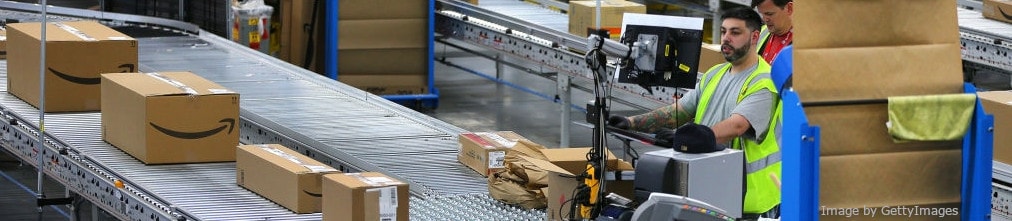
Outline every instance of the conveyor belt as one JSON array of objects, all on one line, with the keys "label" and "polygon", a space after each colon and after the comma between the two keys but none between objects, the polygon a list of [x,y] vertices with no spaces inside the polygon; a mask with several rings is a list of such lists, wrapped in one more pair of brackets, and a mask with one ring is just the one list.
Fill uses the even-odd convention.
[{"label": "conveyor belt", "polygon": [[960,36],[963,44],[962,55],[964,60],[985,66],[990,70],[1001,72],[1008,74],[1012,74],[1012,59],[1008,54],[1012,49],[1012,24],[1005,23],[984,18],[980,12],[959,7],[957,8],[960,30]]},{"label": "conveyor belt", "polygon": [[[381,172],[410,183],[412,219],[432,219],[415,209],[444,205],[439,212],[446,217],[508,217],[512,220],[544,218],[544,212],[520,210],[488,199],[484,178],[456,161],[457,144],[456,135],[463,130],[375,96],[198,30],[193,34],[192,30],[169,30],[174,33],[159,37],[138,37],[140,70],[144,72],[175,71],[190,71],[241,93],[240,142],[245,143],[280,143],[345,172],[374,171]],[[4,148],[36,167],[34,158],[40,153],[47,159],[44,167],[47,174],[120,219],[139,220],[320,220],[320,214],[295,214],[235,184],[235,163],[145,165],[100,139],[100,112],[46,114],[47,148],[39,149],[35,145],[38,117],[38,110],[6,92],[0,96],[0,108],[6,120],[2,123]],[[104,13],[96,16],[109,25],[163,28],[172,24],[158,19]],[[34,14],[0,9],[0,15],[25,21],[39,21],[41,17]],[[55,8],[50,10],[71,15],[92,13],[87,11]],[[25,8],[27,4],[0,2],[0,8]],[[112,184],[116,180],[122,181],[126,187],[117,190]],[[3,61],[2,79],[6,81],[6,62]],[[63,20],[83,19],[53,16]],[[67,154],[58,154],[56,150],[66,150]],[[115,22],[104,19],[115,16]]]}]

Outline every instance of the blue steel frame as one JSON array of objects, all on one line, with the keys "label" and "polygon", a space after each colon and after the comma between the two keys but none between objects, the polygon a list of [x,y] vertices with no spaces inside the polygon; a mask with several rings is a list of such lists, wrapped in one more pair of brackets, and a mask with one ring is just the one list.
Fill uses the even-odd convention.
[{"label": "blue steel frame", "polygon": [[[820,131],[818,127],[810,126],[798,96],[793,90],[787,89],[780,92],[783,105],[782,149],[783,157],[781,218],[786,221],[801,220],[819,220],[819,158],[820,154],[819,147]],[[985,112],[978,97],[970,129],[964,137],[962,152],[961,203],[960,214],[963,221],[988,220],[990,216],[993,146],[993,135],[994,117]],[[792,47],[789,46],[782,51],[773,63],[771,76],[779,89],[785,81],[793,72],[792,63]],[[967,82],[964,86],[964,93],[976,93],[976,88]]]},{"label": "blue steel frame", "polygon": [[[434,85],[434,12],[434,0],[428,0],[428,31],[427,76],[427,88],[430,93],[426,94],[400,95],[380,95],[386,99],[407,106],[418,106],[426,108],[435,109],[438,105],[439,94],[437,89]],[[326,76],[334,80],[338,80],[338,37],[339,5],[337,0],[327,0],[325,4],[326,9],[325,18],[326,22],[325,39],[325,68]]]}]

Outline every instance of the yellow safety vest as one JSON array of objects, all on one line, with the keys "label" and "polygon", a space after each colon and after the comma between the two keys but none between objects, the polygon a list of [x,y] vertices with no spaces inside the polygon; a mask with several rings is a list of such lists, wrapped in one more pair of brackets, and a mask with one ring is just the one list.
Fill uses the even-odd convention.
[{"label": "yellow safety vest", "polygon": [[[770,72],[770,65],[759,57],[758,68],[749,75],[741,89],[736,102],[740,103],[745,97],[761,90],[768,90],[774,94],[774,101],[773,110],[768,129],[761,143],[739,137],[732,142],[732,148],[745,151],[745,159],[746,189],[743,207],[743,212],[756,214],[767,212],[781,202],[781,192],[771,178],[771,174],[775,174],[777,178],[781,179],[782,157],[774,130],[774,126],[780,121],[782,109],[776,89],[771,79],[762,77],[759,81],[752,83],[753,79],[761,74]],[[701,98],[695,113],[695,123],[700,123],[705,111],[716,88],[724,74],[731,68],[729,62],[713,67],[705,74],[697,90],[701,90]]]},{"label": "yellow safety vest", "polygon": [[762,57],[762,52],[765,48],[765,45],[768,40],[771,36],[771,32],[770,31],[766,25],[762,25],[761,28],[759,41],[756,48],[757,49],[757,53],[761,55]]}]

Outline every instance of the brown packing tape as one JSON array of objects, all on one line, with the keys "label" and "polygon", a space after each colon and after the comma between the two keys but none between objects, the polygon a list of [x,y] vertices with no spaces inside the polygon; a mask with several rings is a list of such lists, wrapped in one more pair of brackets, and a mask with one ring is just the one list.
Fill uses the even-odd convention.
[{"label": "brown packing tape", "polygon": [[794,3],[794,13],[793,17],[795,34],[794,41],[794,49],[879,46],[934,44],[959,44],[959,39],[955,0],[925,0],[907,1],[885,0],[836,0],[832,1],[816,0],[799,0]]},{"label": "brown packing tape", "polygon": [[879,207],[894,205],[903,205],[958,202],[960,198],[961,166],[961,150],[941,150],[937,151],[906,152],[898,153],[849,155],[825,157],[820,157],[820,200],[819,205],[834,208]]},{"label": "brown packing tape", "polygon": [[794,49],[794,68],[793,87],[803,102],[843,101],[873,99],[885,99],[891,96],[903,96],[960,93],[963,85],[962,67],[959,44],[936,44],[928,45],[882,47]]},{"label": "brown packing tape", "polygon": [[810,124],[820,127],[820,156],[833,156],[853,154],[882,153],[950,149],[949,150],[961,148],[961,141],[893,143],[885,125],[888,120],[887,103],[879,104],[848,105],[813,107],[806,107],[805,112]]}]

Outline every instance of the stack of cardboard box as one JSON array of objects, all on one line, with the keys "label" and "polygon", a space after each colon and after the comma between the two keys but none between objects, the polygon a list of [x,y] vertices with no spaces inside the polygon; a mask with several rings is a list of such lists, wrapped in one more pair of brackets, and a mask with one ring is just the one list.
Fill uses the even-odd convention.
[{"label": "stack of cardboard box", "polygon": [[[621,0],[603,0],[601,3],[601,29],[605,29],[609,31],[612,39],[619,39],[621,34],[623,17],[623,13],[635,13],[646,14],[646,6],[638,3]],[[596,29],[596,17],[597,13],[596,11],[597,1],[569,1],[569,33],[579,36],[588,36],[588,30]]]},{"label": "stack of cardboard box", "polygon": [[339,2],[338,47],[338,80],[349,85],[377,94],[421,94],[428,93],[430,51],[428,47],[429,1],[405,0],[343,0]]},{"label": "stack of cardboard box", "polygon": [[[800,96],[811,124],[821,127],[820,209],[827,210],[847,208],[894,208],[902,206],[928,208],[959,208],[960,194],[961,141],[946,141],[894,143],[886,129],[888,97],[962,93],[962,73],[956,12],[953,0],[931,0],[910,4],[900,1],[874,0],[870,1],[795,1],[794,79],[793,86]],[[874,219],[959,220],[958,216],[884,216],[881,210]],[[853,217],[823,212],[822,220],[870,219],[872,215]]]}]

